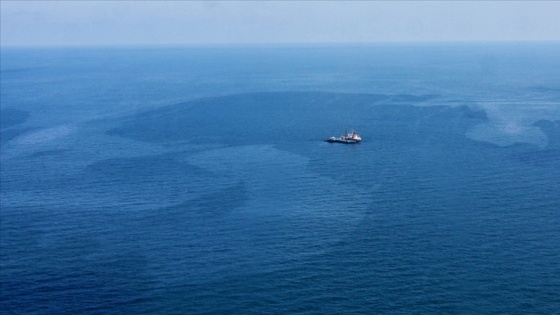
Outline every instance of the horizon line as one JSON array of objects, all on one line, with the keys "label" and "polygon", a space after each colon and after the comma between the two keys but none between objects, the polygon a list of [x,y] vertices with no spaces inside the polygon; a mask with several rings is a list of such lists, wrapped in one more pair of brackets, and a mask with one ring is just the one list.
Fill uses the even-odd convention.
[{"label": "horizon line", "polygon": [[236,46],[240,47],[263,46],[275,46],[279,47],[284,46],[351,46],[386,45],[427,44],[431,45],[438,44],[513,44],[536,43],[547,44],[560,43],[560,39],[523,39],[521,40],[421,40],[406,40],[372,41],[346,41],[304,42],[230,42],[178,43],[127,43],[123,44],[105,43],[59,44],[0,44],[0,49],[7,48],[128,48],[151,47],[194,47],[228,47]]}]

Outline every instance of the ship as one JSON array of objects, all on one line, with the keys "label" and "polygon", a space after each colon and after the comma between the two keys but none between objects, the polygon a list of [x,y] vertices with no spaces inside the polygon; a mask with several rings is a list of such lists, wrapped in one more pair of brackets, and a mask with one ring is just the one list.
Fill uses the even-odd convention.
[{"label": "ship", "polygon": [[327,142],[334,143],[342,143],[351,144],[360,143],[362,140],[360,136],[356,133],[353,131],[350,133],[346,133],[343,135],[339,137],[330,137],[324,140]]}]

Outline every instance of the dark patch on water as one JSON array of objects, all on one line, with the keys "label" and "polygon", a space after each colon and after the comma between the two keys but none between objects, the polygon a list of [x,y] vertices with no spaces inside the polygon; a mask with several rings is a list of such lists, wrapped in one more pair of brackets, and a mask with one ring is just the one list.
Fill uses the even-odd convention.
[{"label": "dark patch on water", "polygon": [[30,112],[11,108],[0,109],[0,129],[3,129],[0,132],[0,146],[3,146],[10,141],[27,132],[33,130],[33,128],[10,128],[25,123],[28,119],[30,115]]},{"label": "dark patch on water", "polygon": [[560,120],[555,121],[545,120],[540,120],[532,125],[539,127],[546,135],[548,139],[548,148],[555,149],[560,149]]},{"label": "dark patch on water", "polygon": [[18,137],[19,136],[31,131],[36,130],[36,128],[11,128],[4,130],[0,131],[0,145],[2,146],[6,144],[10,141]]},{"label": "dark patch on water", "polygon": [[7,128],[24,123],[29,118],[30,114],[28,111],[24,111],[10,108],[0,109],[0,128],[2,129]]},{"label": "dark patch on water", "polygon": [[532,150],[526,150],[512,154],[513,159],[522,163],[526,163],[530,164],[534,166],[545,167],[556,167],[560,168],[560,149],[556,148],[554,149],[536,150],[533,146]]},{"label": "dark patch on water", "polygon": [[436,95],[420,95],[400,94],[402,95],[397,95],[390,97],[390,100],[396,102],[397,102],[418,103],[430,100],[439,97]]},{"label": "dark patch on water", "polygon": [[185,224],[185,226],[190,226],[194,220],[213,220],[224,215],[229,213],[234,209],[243,206],[248,199],[246,184],[243,181],[232,186],[219,190],[211,190],[211,192],[189,200],[179,204],[155,210],[141,220],[143,221],[138,223],[142,226],[149,226],[154,229],[154,232],[158,230],[157,224],[163,226],[170,224]]},{"label": "dark patch on water", "polygon": [[158,156],[149,156],[129,158],[115,158],[102,160],[89,165],[86,170],[95,174],[98,176],[105,176],[123,179],[121,180],[132,181],[144,179],[148,177],[163,177],[161,178],[178,177],[187,174],[191,176],[198,175],[204,175],[209,172],[196,166],[181,162],[177,157],[169,155],[160,155]]},{"label": "dark patch on water", "polygon": [[[208,186],[220,185],[219,177],[211,171],[185,162],[182,155],[163,154],[159,155],[124,158],[114,158],[102,160],[89,165],[83,170],[83,175],[72,180],[89,193],[94,193],[107,198],[113,198],[122,201],[125,205],[140,199],[147,204],[167,204],[202,194],[209,190]],[[113,189],[116,185],[119,189]]]},{"label": "dark patch on water", "polygon": [[533,91],[540,92],[547,94],[556,94],[560,95],[560,88],[543,86],[534,86],[529,88],[529,90]]},{"label": "dark patch on water", "polygon": [[[365,134],[371,133],[371,125],[386,123],[386,118],[396,122],[404,115],[411,118],[407,123],[414,123],[423,117],[440,111],[444,108],[422,107],[411,106],[434,96],[347,94],[308,92],[285,92],[283,93],[255,93],[203,99],[167,107],[135,116],[123,123],[121,127],[110,130],[108,134],[152,142],[179,141],[189,141],[193,143],[256,144],[269,144],[271,139],[279,139],[283,143],[323,139],[335,133],[340,133],[349,128]],[[462,108],[455,111],[473,116],[469,110]],[[473,120],[481,118],[472,116]]]},{"label": "dark patch on water", "polygon": [[523,144],[516,144],[511,147],[512,153],[511,155],[512,159],[521,163],[525,163],[533,166],[553,169],[558,170],[560,169],[560,121],[540,120],[532,125],[539,127],[547,137],[548,141],[548,145],[543,149],[539,149],[531,145]]},{"label": "dark patch on water", "polygon": [[61,149],[59,150],[52,150],[40,151],[35,153],[30,156],[33,158],[41,158],[50,156],[53,157],[59,157],[70,151],[71,150]]}]

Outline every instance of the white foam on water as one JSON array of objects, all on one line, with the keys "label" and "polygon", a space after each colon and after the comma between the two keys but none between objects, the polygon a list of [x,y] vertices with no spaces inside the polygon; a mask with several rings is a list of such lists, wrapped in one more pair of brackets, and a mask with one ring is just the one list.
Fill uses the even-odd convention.
[{"label": "white foam on water", "polygon": [[560,119],[560,114],[558,110],[560,104],[551,104],[545,105],[541,104],[531,105],[483,103],[479,106],[485,110],[488,118],[487,122],[476,126],[467,132],[467,136],[473,140],[487,142],[500,146],[509,146],[518,143],[524,143],[531,144],[543,149],[548,145],[548,139],[541,129],[535,126],[534,123],[540,120],[556,120]]},{"label": "white foam on water", "polygon": [[75,127],[65,124],[66,125],[60,125],[55,127],[38,130],[23,134],[8,142],[4,148],[2,149],[1,160],[7,160],[20,155],[32,153],[48,149],[53,143],[74,133],[75,131]]},{"label": "white foam on water", "polygon": [[66,136],[72,133],[74,129],[68,125],[61,125],[51,128],[44,129],[22,135],[13,140],[12,144],[16,146],[31,146],[43,144],[47,143]]}]

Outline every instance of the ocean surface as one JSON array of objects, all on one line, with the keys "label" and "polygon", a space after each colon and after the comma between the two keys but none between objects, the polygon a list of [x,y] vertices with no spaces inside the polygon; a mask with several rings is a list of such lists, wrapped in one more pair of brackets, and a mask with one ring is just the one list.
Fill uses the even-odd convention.
[{"label": "ocean surface", "polygon": [[[1,49],[1,109],[0,312],[4,314],[543,314],[560,314],[560,43],[309,45],[291,46],[8,48]],[[360,134],[364,142],[355,145],[325,143],[323,139],[353,130]]]}]

